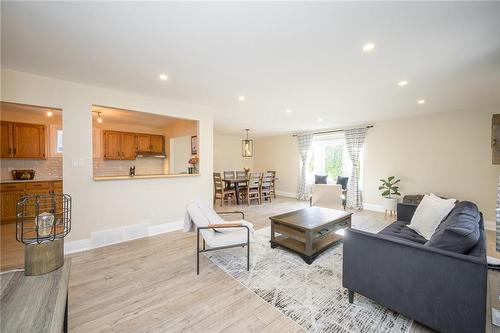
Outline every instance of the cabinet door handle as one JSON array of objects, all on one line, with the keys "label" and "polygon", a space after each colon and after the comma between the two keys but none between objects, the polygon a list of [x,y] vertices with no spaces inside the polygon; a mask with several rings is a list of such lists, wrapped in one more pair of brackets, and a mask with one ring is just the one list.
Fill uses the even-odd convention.
[{"label": "cabinet door handle", "polygon": [[6,188],[14,188],[17,186],[13,185],[10,185],[6,186]]}]

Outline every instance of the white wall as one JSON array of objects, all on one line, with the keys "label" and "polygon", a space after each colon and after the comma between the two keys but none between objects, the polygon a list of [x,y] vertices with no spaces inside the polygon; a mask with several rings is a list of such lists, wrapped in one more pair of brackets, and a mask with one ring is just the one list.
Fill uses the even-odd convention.
[{"label": "white wall", "polygon": [[365,176],[364,180],[363,201],[372,204],[382,204],[382,199],[378,190],[379,179],[393,175],[401,178],[401,194],[414,194],[434,192],[439,195],[475,202],[483,213],[486,220],[494,221],[497,193],[498,178],[500,174],[500,165],[492,165],[491,150],[491,118],[493,113],[499,113],[500,109],[477,109],[473,110],[440,113],[376,123],[374,128],[369,130],[366,142]]},{"label": "white wall", "polygon": [[[367,205],[382,205],[382,199],[378,190],[379,179],[393,175],[401,178],[401,194],[416,194],[433,192],[440,195],[475,202],[489,222],[495,221],[496,190],[500,173],[500,165],[491,165],[491,116],[495,113],[500,113],[500,109],[477,109],[464,111],[437,113],[376,123],[368,132],[366,141],[363,200]],[[296,194],[299,174],[299,157],[296,141],[290,134],[257,139],[254,163],[256,169],[277,169],[279,179],[277,190]]]},{"label": "white wall", "polygon": [[[246,167],[250,168],[253,172],[254,168],[254,158],[242,157],[242,141],[243,137],[227,135],[214,134],[214,157],[213,162],[214,164],[213,171],[222,173],[224,171],[242,170]],[[254,146],[254,156],[256,154]]]},{"label": "white wall", "polygon": [[[143,223],[148,223],[153,225],[181,221],[184,215],[184,207],[192,198],[197,197],[210,202],[212,190],[213,146],[213,112],[208,109],[151,97],[70,82],[8,70],[3,70],[2,75],[1,99],[4,101],[59,108],[63,110],[64,144],[64,191],[73,197],[72,230],[67,240],[77,240],[89,238],[89,232]],[[103,181],[92,181],[92,125],[91,108],[92,104],[102,105],[191,119],[199,120],[200,164],[200,175],[192,177]],[[83,168],[72,168],[72,160],[83,159]]]},{"label": "white wall", "polygon": [[275,170],[277,179],[276,186],[277,192],[286,195],[294,196],[297,192],[300,166],[300,157],[296,138],[290,135],[284,135],[261,138],[255,140],[254,168],[260,171]]}]

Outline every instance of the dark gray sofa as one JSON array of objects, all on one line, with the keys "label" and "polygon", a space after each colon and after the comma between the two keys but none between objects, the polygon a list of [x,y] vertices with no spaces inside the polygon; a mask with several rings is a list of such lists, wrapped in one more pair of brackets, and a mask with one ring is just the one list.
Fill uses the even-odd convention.
[{"label": "dark gray sofa", "polygon": [[[476,223],[480,226],[475,230],[479,236],[477,242],[465,253],[459,253],[430,246],[425,239],[406,226],[410,222],[417,205],[405,204],[398,204],[398,220],[377,234],[351,229],[345,231],[343,251],[343,286],[349,290],[349,302],[353,301],[354,293],[359,293],[393,310],[436,330],[443,332],[485,332],[486,310],[487,276],[486,245],[482,215],[474,204],[469,203],[456,206],[438,228],[443,228],[446,219],[451,220],[465,217],[466,223]],[[462,211],[456,211],[458,206],[467,210],[464,215]],[[471,216],[477,219],[473,222]]]}]

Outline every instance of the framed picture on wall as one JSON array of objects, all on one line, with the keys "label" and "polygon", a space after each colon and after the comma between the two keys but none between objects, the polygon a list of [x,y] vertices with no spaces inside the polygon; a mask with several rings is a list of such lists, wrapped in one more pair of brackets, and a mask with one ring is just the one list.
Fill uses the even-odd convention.
[{"label": "framed picture on wall", "polygon": [[197,155],[198,153],[198,137],[196,136],[191,136],[191,154],[193,155]]}]

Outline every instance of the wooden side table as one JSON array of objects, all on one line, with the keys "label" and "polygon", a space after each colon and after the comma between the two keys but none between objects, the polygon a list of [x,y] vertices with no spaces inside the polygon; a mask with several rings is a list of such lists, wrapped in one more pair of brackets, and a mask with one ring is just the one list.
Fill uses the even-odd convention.
[{"label": "wooden side table", "polygon": [[15,332],[68,332],[68,288],[71,259],[65,259],[64,265],[57,270],[43,275],[33,276],[25,276],[23,271],[19,272],[6,273],[1,276],[1,322],[0,331],[4,333]]}]

